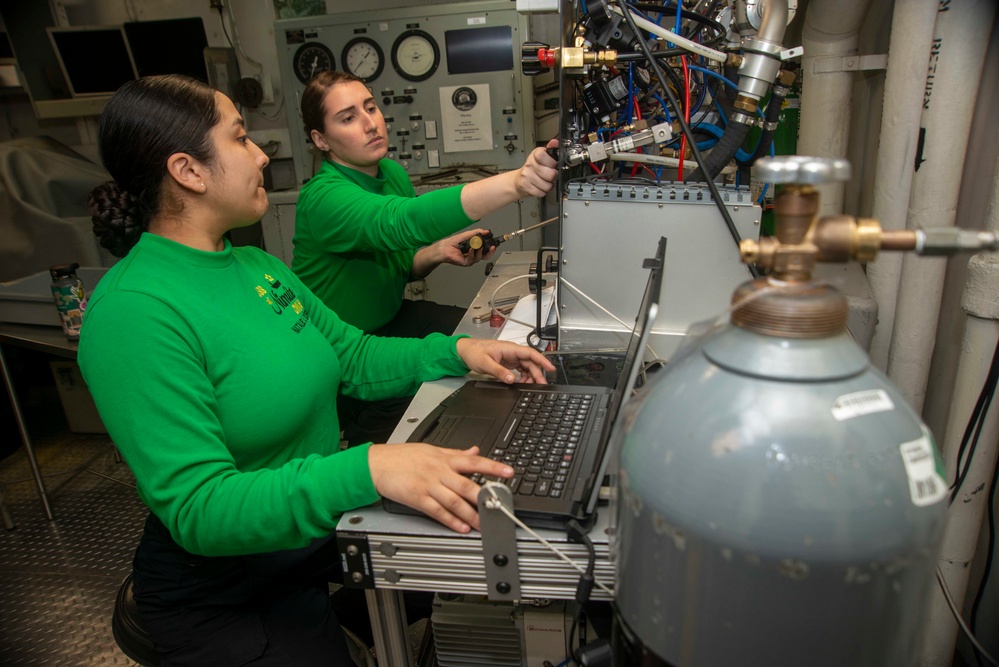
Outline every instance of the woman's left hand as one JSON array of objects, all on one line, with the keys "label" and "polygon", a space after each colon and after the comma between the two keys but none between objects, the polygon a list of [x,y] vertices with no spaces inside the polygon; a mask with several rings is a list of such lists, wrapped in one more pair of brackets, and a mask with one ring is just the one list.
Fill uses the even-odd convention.
[{"label": "woman's left hand", "polygon": [[517,374],[512,371],[519,371],[520,375],[519,382],[545,384],[544,371],[554,371],[555,367],[546,357],[533,348],[506,341],[486,339],[462,338],[457,341],[457,352],[466,365],[473,371],[489,375],[504,383],[510,384],[518,381]]},{"label": "woman's left hand", "polygon": [[441,257],[440,263],[446,263],[461,266],[470,266],[485,259],[490,259],[495,253],[497,245],[489,245],[464,253],[458,248],[459,244],[477,235],[486,236],[490,234],[489,230],[481,228],[470,229],[443,239],[434,244]]}]

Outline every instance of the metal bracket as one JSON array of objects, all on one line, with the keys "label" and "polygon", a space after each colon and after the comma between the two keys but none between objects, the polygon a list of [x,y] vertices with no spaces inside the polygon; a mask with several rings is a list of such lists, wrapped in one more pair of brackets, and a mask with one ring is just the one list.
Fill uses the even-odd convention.
[{"label": "metal bracket", "polygon": [[780,51],[779,56],[781,61],[785,61],[805,55],[804,54],[804,46],[798,46],[790,48]]},{"label": "metal bracket", "polygon": [[369,542],[366,534],[338,531],[336,537],[338,549],[340,553],[344,585],[353,588],[376,588],[371,563]]},{"label": "metal bracket", "polygon": [[505,507],[513,514],[513,502],[511,490],[505,484],[494,482],[485,482],[478,495],[478,510],[481,528],[483,559],[485,568],[488,599],[495,601],[511,601],[521,599],[521,591],[516,533],[516,526],[500,508]]},{"label": "metal bracket", "polygon": [[816,58],[813,62],[812,69],[814,73],[827,73],[853,71],[884,70],[887,66],[887,54],[875,54],[871,55],[833,56]]}]

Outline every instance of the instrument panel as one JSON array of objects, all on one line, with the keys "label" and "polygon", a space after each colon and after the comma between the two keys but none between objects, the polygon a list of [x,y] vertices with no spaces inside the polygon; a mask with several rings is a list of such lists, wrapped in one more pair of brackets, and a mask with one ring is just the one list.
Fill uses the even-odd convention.
[{"label": "instrument panel", "polygon": [[400,163],[412,177],[430,177],[456,169],[505,170],[520,166],[534,146],[533,82],[521,74],[520,45],[528,39],[527,20],[508,0],[485,0],[474,2],[321,15],[274,22],[297,180],[301,184],[315,173],[323,159],[303,132],[299,100],[308,80],[318,72],[337,68],[357,76],[370,88],[385,118],[389,135],[389,158]]}]

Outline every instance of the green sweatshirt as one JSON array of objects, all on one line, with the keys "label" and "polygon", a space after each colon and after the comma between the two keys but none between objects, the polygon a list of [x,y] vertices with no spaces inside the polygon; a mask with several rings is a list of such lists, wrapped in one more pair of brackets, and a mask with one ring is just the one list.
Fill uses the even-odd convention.
[{"label": "green sweatshirt", "polygon": [[456,351],[456,338],[437,335],[422,339],[383,339],[366,336],[325,307],[281,261],[253,247],[232,248],[227,241],[222,252],[204,252],[149,233],[100,280],[89,302],[79,346],[79,365],[110,435],[135,474],[139,496],[170,531],[176,542],[189,552],[211,556],[259,553],[300,547],[331,532],[342,512],[377,500],[367,461],[367,445],[340,452],[335,398],[338,390],[366,400],[413,393],[422,382],[468,372]]},{"label": "green sweatshirt", "polygon": [[296,209],[293,268],[304,284],[345,321],[369,333],[387,324],[399,310],[405,287],[410,278],[416,250],[464,229],[474,222],[465,213],[460,200],[462,185],[429,192],[418,197],[404,169],[393,161],[384,159],[379,162],[379,177],[374,177],[326,160],[320,170],[300,191]]}]

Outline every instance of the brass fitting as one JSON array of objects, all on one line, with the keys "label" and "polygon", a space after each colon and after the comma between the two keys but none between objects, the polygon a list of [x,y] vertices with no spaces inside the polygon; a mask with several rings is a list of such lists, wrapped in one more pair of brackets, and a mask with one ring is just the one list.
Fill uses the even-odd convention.
[{"label": "brass fitting", "polygon": [[582,47],[568,47],[555,50],[556,59],[562,68],[582,68],[588,65],[597,64],[607,66],[612,65],[616,63],[617,55],[617,50],[590,51]]},{"label": "brass fitting", "polygon": [[755,113],[759,102],[753,98],[740,93],[733,103],[733,107],[743,112],[752,117]]},{"label": "brass fitting", "polygon": [[909,249],[916,245],[913,231],[883,232],[877,220],[843,215],[817,217],[819,195],[811,185],[786,184],[775,200],[775,235],[755,241],[751,239],[743,240],[740,246],[740,257],[744,263],[754,263],[780,280],[791,282],[810,280],[817,262],[842,263],[853,260],[864,262],[871,262],[880,250]]},{"label": "brass fitting", "polygon": [[725,66],[729,67],[740,68],[745,60],[742,55],[734,53],[729,53],[724,64]]},{"label": "brass fitting", "polygon": [[796,75],[794,71],[786,70],[781,69],[778,74],[777,81],[781,86],[790,87],[794,82],[796,78]]}]

